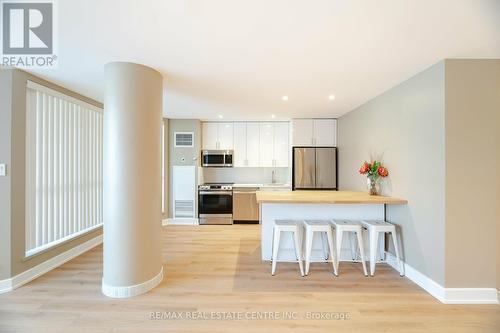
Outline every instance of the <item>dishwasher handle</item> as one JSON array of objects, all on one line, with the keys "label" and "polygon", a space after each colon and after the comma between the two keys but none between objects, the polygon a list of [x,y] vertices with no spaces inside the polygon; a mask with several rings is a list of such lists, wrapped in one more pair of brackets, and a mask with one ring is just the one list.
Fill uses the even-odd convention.
[{"label": "dishwasher handle", "polygon": [[256,190],[250,191],[234,191],[233,189],[233,195],[238,194],[244,194],[242,195],[249,194],[256,194],[257,191]]}]

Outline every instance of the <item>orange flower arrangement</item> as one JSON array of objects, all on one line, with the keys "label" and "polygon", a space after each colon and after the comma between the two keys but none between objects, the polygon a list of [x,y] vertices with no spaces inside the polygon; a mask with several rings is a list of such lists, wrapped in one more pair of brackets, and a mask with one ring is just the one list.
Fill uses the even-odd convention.
[{"label": "orange flower arrangement", "polygon": [[383,179],[389,175],[388,169],[386,167],[382,166],[381,162],[377,161],[372,161],[374,162],[369,163],[365,161],[359,169],[359,173],[366,176],[368,180],[368,184],[370,195],[378,195],[377,185],[377,181],[382,177]]}]

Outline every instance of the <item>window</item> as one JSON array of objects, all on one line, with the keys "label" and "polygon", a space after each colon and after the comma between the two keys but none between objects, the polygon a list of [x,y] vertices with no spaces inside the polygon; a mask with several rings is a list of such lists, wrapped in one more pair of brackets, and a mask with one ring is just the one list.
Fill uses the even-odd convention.
[{"label": "window", "polygon": [[26,156],[27,174],[26,191],[27,195],[26,210],[26,257],[34,254],[102,226],[102,130],[103,118],[102,109],[28,80],[27,89],[27,117]]}]

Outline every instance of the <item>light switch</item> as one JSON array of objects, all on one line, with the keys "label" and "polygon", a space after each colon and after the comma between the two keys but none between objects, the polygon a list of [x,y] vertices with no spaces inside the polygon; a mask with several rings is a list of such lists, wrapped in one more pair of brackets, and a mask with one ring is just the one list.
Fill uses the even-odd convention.
[{"label": "light switch", "polygon": [[0,176],[6,176],[6,164],[0,164]]}]

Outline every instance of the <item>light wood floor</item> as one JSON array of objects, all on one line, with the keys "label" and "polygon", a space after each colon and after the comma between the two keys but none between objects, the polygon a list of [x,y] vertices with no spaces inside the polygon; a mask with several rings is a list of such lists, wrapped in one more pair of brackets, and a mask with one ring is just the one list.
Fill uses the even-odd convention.
[{"label": "light wood floor", "polygon": [[[375,278],[363,278],[359,264],[341,263],[341,274],[337,279],[331,276],[328,264],[312,264],[310,275],[300,279],[296,264],[279,262],[276,276],[270,276],[270,264],[260,262],[259,225],[235,225],[231,226],[169,226],[163,228],[163,257],[166,276],[162,283],[151,292],[131,299],[112,299],[104,297],[100,290],[102,267],[102,246],[98,247],[12,292],[0,296],[0,332],[94,332],[285,332],[455,332],[500,332],[500,305],[443,305],[406,278],[400,278],[397,272],[384,264],[379,265]],[[185,317],[187,312],[233,311],[249,317],[254,312],[290,312],[298,318],[286,320],[188,320],[150,320],[150,312],[180,311]],[[307,320],[307,312],[324,313],[348,313],[349,320]]]}]

